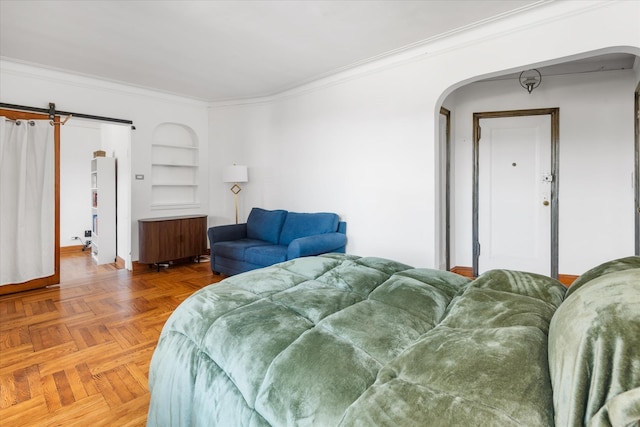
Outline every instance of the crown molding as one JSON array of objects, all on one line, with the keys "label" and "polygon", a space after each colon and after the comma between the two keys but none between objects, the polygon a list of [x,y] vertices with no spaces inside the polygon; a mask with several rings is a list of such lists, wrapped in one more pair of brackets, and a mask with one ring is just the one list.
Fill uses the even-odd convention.
[{"label": "crown molding", "polygon": [[115,81],[66,70],[43,66],[39,64],[23,62],[0,56],[0,74],[10,74],[35,78],[90,89],[97,89],[119,94],[133,95],[197,107],[203,107],[210,110],[232,106],[268,104],[277,101],[298,96],[368,75],[460,49],[552,22],[564,19],[617,3],[622,4],[627,3],[619,0],[572,1],[542,0],[508,12],[387,52],[314,77],[290,87],[284,87],[270,93],[253,97],[211,101],[158,90],[153,88],[138,86],[119,81]]},{"label": "crown molding", "polygon": [[214,101],[209,103],[209,110],[234,106],[267,104],[312,92],[371,74],[441,55],[460,49],[480,44],[489,40],[503,37],[555,21],[565,19],[616,3],[620,3],[620,0],[609,0],[560,2],[553,0],[543,0],[512,11],[451,31],[339,69],[325,75],[321,75],[293,87],[287,88],[257,97]]},{"label": "crown molding", "polygon": [[0,56],[0,75],[28,76],[28,77],[72,86],[87,89],[98,89],[104,91],[124,95],[131,95],[165,101],[197,107],[205,107],[209,104],[206,100],[187,97],[182,95],[164,92],[155,89],[137,86],[125,82],[115,81],[62,69],[42,65]]}]

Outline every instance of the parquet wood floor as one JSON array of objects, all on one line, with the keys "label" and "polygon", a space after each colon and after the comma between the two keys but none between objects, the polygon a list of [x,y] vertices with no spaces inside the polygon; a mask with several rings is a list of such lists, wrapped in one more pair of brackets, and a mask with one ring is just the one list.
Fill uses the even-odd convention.
[{"label": "parquet wood floor", "polygon": [[156,273],[155,268],[134,273],[109,266],[97,266],[91,261],[89,251],[61,255],[61,285],[52,288],[28,291],[0,297],[0,427],[23,426],[145,426],[150,394],[147,384],[150,359],[165,321],[178,304],[195,291],[222,278],[211,273],[209,263],[175,265]]}]

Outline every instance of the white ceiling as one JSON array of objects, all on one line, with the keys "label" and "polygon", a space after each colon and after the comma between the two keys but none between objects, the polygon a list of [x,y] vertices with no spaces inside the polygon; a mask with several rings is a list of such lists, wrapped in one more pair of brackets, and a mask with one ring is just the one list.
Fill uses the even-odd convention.
[{"label": "white ceiling", "polygon": [[347,68],[481,22],[544,3],[537,0],[456,1],[380,0],[201,1],[179,0],[149,1],[126,1],[0,0],[0,58],[73,72],[209,101],[255,97],[275,94]]},{"label": "white ceiling", "polygon": [[[208,101],[249,98],[272,95],[337,72],[475,25],[545,4],[546,0],[502,0],[486,1],[468,0],[242,0],[161,0],[90,0],[0,0],[0,58],[62,70]],[[595,71],[633,66],[634,55],[616,55],[595,58],[542,70],[544,75],[552,73]]]}]

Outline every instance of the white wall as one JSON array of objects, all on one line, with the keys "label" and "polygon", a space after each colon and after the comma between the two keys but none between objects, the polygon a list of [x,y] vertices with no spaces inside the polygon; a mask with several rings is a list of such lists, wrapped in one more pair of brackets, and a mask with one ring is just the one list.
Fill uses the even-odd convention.
[{"label": "white wall", "polygon": [[[335,211],[348,221],[348,253],[389,257],[415,266],[433,267],[441,265],[438,234],[437,201],[444,186],[439,177],[438,147],[438,113],[443,99],[457,88],[482,78],[612,51],[640,54],[639,2],[553,2],[523,14],[434,41],[419,48],[357,68],[271,98],[214,105],[210,112],[211,162],[212,167],[211,200],[221,201],[212,214],[215,223],[232,223],[233,203],[227,188],[216,175],[223,166],[235,162],[250,165],[250,181],[241,193],[242,213],[246,216],[252,206],[307,211]],[[577,259],[583,254],[570,254],[562,247],[564,273],[569,274],[582,265]]]},{"label": "white wall", "polygon": [[80,237],[85,243],[84,231],[92,229],[91,212],[91,170],[90,161],[93,156],[93,152],[100,148],[100,127],[96,123],[80,120],[72,120],[60,128],[60,246],[75,246],[80,245],[81,241],[70,239],[74,237]]},{"label": "white wall", "polygon": [[265,157],[265,147],[271,138],[270,111],[270,105],[261,103],[242,105],[232,108],[215,108],[210,111],[209,117],[210,175],[211,200],[210,221],[212,225],[227,224],[235,222],[235,214],[233,193],[229,190],[232,184],[224,183],[222,173],[224,167],[234,164],[243,164],[248,166],[248,175],[249,183],[241,184],[242,190],[238,196],[239,210],[239,221],[243,222],[247,217],[252,206],[265,206],[264,193],[269,194],[269,190],[280,191],[280,189],[271,188],[265,181],[265,174],[268,170],[267,163],[259,160]]},{"label": "white wall", "polygon": [[153,131],[158,124],[166,122],[182,123],[193,129],[200,141],[208,141],[208,124],[206,104],[200,101],[175,96],[124,85],[2,60],[0,64],[0,92],[2,102],[43,108],[47,108],[49,102],[54,102],[59,110],[131,120],[136,128],[131,135],[131,175],[144,174],[145,180],[131,180],[130,252],[132,260],[138,260],[138,243],[137,220],[141,218],[205,213],[209,211],[208,145],[202,143],[201,154],[200,177],[201,195],[200,206],[190,209],[152,210],[150,205],[151,185],[151,141]]},{"label": "white wall", "polygon": [[472,113],[477,112],[560,107],[559,179],[559,274],[579,274],[604,261],[633,254],[634,247],[633,188],[633,93],[636,85],[633,70],[605,72],[558,76],[543,76],[543,84],[530,95],[520,87],[517,79],[475,83],[456,90],[444,103],[452,112],[452,136],[454,152],[453,205],[453,240],[452,265],[472,266],[471,230],[472,208]]},{"label": "white wall", "polygon": [[[423,117],[433,115],[430,111],[421,111],[422,99],[412,96],[418,76],[413,75],[395,80],[393,86],[388,84],[386,75],[374,74],[351,82],[276,100],[269,104],[241,105],[213,109],[211,113],[211,151],[217,155],[211,158],[212,172],[234,162],[247,164],[250,168],[250,180],[241,194],[245,217],[252,206],[287,209],[297,211],[336,211],[348,224],[349,252],[364,255],[385,256],[424,265],[430,262],[433,245],[433,170],[429,165],[433,163],[432,143],[427,136],[434,133],[433,124]],[[221,223],[233,221],[232,200],[224,183],[211,182],[218,191],[211,199],[225,199],[229,208],[215,217]],[[431,94],[434,103],[438,94]]]}]

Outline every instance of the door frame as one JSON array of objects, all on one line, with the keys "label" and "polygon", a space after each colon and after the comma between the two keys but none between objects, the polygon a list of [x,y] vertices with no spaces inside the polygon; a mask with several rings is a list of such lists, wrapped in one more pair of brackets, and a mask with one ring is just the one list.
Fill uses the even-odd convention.
[{"label": "door frame", "polygon": [[[34,279],[25,282],[0,286],[0,295],[40,288],[60,283],[60,116],[55,116],[52,120],[54,124],[54,225],[54,271],[52,275]],[[50,115],[28,112],[24,112],[12,110],[0,109],[0,116],[4,116],[13,120],[50,120]]]},{"label": "door frame", "polygon": [[451,265],[450,255],[451,249],[450,233],[451,225],[451,199],[450,195],[451,189],[451,112],[447,109],[441,106],[439,114],[445,118],[445,139],[444,143],[445,167],[445,216],[444,220],[445,230],[445,267],[446,271],[450,271]]},{"label": "door frame", "polygon": [[640,83],[638,83],[634,95],[634,172],[634,212],[635,234],[635,255],[640,257]]},{"label": "door frame", "polygon": [[480,252],[479,229],[479,144],[481,136],[480,119],[549,115],[551,122],[551,133],[550,137],[551,147],[551,172],[553,179],[550,186],[551,219],[550,277],[558,279],[558,270],[559,246],[558,241],[559,231],[558,227],[559,221],[559,201],[558,197],[559,181],[559,108],[544,108],[542,109],[532,109],[473,113],[473,145],[472,222],[473,277],[477,277],[479,273],[479,260]]}]

